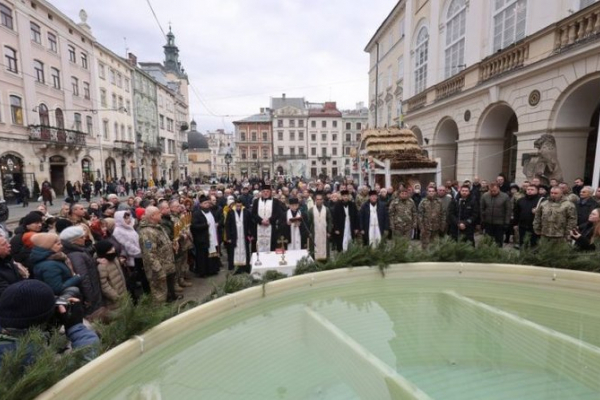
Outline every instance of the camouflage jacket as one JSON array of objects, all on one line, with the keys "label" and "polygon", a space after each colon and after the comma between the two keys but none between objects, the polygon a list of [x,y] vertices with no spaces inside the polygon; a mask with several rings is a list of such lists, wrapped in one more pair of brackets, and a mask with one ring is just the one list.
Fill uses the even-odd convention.
[{"label": "camouflage jacket", "polygon": [[438,231],[443,232],[446,226],[446,213],[444,212],[442,204],[438,197],[431,200],[429,198],[425,198],[419,203],[418,216],[418,225],[420,230],[422,231],[426,230],[434,232]]},{"label": "camouflage jacket", "polygon": [[138,228],[140,246],[142,253],[144,268],[147,272],[151,271],[153,276],[147,278],[152,279],[162,279],[168,274],[175,272],[174,257],[172,243],[168,236],[160,225],[148,223],[146,220],[142,220]]},{"label": "camouflage jacket", "polygon": [[563,237],[568,238],[571,230],[577,227],[577,214],[575,206],[565,195],[560,201],[545,200],[537,209],[535,215],[533,224],[534,232],[539,235],[546,237],[557,238]]},{"label": "camouflage jacket", "polygon": [[417,210],[414,201],[411,199],[402,200],[396,197],[390,202],[389,209],[390,226],[393,232],[407,229],[417,228]]}]

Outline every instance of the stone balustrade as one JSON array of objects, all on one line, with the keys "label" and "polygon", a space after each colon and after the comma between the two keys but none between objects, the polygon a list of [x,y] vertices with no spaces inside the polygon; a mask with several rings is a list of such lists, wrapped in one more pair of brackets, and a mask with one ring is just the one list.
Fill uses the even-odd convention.
[{"label": "stone balustrade", "polygon": [[557,26],[555,34],[555,50],[560,50],[600,34],[600,3],[595,3],[594,5],[586,8],[566,19],[560,22]]},{"label": "stone balustrade", "polygon": [[509,71],[522,67],[527,59],[529,52],[529,42],[526,42],[507,49],[499,53],[480,63],[480,80],[482,82],[495,77]]}]

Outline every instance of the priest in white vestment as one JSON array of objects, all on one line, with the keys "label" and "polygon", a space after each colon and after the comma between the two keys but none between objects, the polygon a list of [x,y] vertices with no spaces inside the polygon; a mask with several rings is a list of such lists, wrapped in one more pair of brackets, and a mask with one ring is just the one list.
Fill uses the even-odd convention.
[{"label": "priest in white vestment", "polygon": [[309,223],[309,227],[311,234],[309,251],[315,261],[327,261],[330,253],[330,240],[333,224],[330,210],[324,206],[324,195],[319,191],[315,196],[315,206],[309,210],[308,215]]},{"label": "priest in white vestment", "polygon": [[305,217],[299,207],[299,201],[296,197],[289,198],[289,208],[287,211],[286,220],[288,227],[287,241],[288,240],[287,250],[298,250],[306,248],[306,241],[307,237],[306,232],[307,228],[306,224]]},{"label": "priest in white vestment", "polygon": [[264,185],[261,193],[261,197],[253,201],[252,211],[252,215],[256,228],[256,233],[255,237],[256,243],[256,251],[261,252],[267,252],[274,251],[277,245],[279,224],[282,218],[283,208],[279,200],[272,198],[271,193],[271,187],[268,185]]}]

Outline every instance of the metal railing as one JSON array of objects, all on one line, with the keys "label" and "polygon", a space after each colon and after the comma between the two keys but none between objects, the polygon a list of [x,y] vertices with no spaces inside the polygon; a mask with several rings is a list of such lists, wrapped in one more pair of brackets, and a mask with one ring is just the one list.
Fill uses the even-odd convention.
[{"label": "metal railing", "polygon": [[67,129],[44,125],[28,125],[29,133],[29,139],[33,141],[39,141],[54,144],[63,144],[77,146],[86,146],[86,134],[80,131]]}]

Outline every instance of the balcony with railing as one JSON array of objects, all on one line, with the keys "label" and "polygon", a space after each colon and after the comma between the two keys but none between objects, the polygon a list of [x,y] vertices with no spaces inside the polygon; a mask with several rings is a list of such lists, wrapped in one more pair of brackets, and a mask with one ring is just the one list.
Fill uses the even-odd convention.
[{"label": "balcony with railing", "polygon": [[135,143],[131,141],[119,140],[117,140],[113,142],[113,148],[118,151],[119,151],[124,154],[133,154],[134,149],[135,147]]},{"label": "balcony with railing", "polygon": [[80,131],[67,129],[44,125],[28,125],[29,133],[29,140],[49,144],[73,146],[86,146],[86,134]]},{"label": "balcony with railing", "polygon": [[274,160],[274,161],[278,161],[295,160],[306,159],[308,158],[306,154],[283,154],[281,155],[277,154],[273,156]]},{"label": "balcony with railing", "polygon": [[574,14],[527,37],[501,50],[444,81],[428,88],[405,101],[406,109],[408,114],[428,106],[436,102],[488,83],[493,79],[501,78],[515,72],[532,66],[558,53],[562,53],[600,39],[600,2],[596,2]]}]

